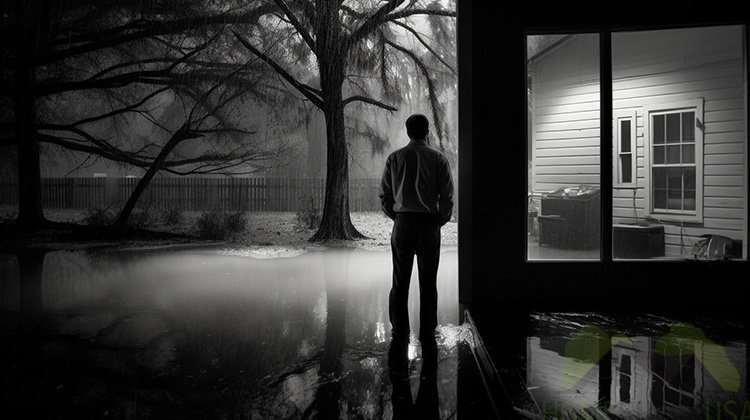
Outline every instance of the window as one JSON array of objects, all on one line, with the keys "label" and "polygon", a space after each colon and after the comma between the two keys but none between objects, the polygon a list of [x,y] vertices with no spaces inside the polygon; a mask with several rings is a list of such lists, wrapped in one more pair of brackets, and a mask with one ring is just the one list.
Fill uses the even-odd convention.
[{"label": "window", "polygon": [[679,407],[693,407],[697,400],[695,395],[696,389],[695,357],[693,348],[684,347],[678,343],[665,343],[657,342],[652,355],[652,382],[651,395],[654,406],[661,412],[671,411]]},{"label": "window", "polygon": [[619,367],[618,371],[619,375],[619,382],[617,385],[619,389],[619,395],[618,393],[619,402],[624,403],[631,403],[632,388],[634,385],[632,378],[632,374],[631,355],[621,355]]},{"label": "window", "polygon": [[614,186],[620,188],[636,188],[636,164],[637,160],[636,151],[636,119],[634,110],[620,113],[613,118],[615,122],[614,127],[615,161],[614,173],[615,179]]},{"label": "window", "polygon": [[600,77],[599,36],[594,34],[528,36],[527,41],[527,103],[529,119],[528,160],[529,179],[528,188],[529,206],[527,252],[527,260],[597,260],[600,256],[600,152]]},{"label": "window", "polygon": [[646,155],[647,163],[650,174],[647,178],[648,192],[646,196],[649,215],[658,220],[672,220],[698,222],[702,221],[702,193],[703,189],[702,162],[703,153],[695,153],[703,149],[703,138],[701,128],[702,112],[702,99],[688,102],[650,106],[646,111],[648,125],[646,129],[648,145]]},{"label": "window", "polygon": [[[742,258],[747,258],[746,246],[741,244],[747,240],[747,143],[746,76],[743,25],[611,32],[611,69],[604,69],[612,79],[601,75],[599,35],[589,33],[527,35],[528,185],[529,206],[527,260],[583,260],[693,258],[695,244],[708,235],[721,235],[743,247]],[[603,232],[600,228],[603,216],[611,221],[611,231]],[[611,120],[611,131],[600,131],[601,119]]]}]

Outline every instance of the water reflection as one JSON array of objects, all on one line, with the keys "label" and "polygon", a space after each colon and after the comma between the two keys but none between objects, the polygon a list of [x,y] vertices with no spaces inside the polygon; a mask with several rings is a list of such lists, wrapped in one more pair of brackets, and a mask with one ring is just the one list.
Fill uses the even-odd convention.
[{"label": "water reflection", "polygon": [[438,384],[437,380],[438,354],[437,347],[431,346],[422,350],[422,363],[416,401],[413,400],[409,370],[409,345],[393,343],[389,348],[388,361],[389,375],[393,389],[392,398],[393,420],[406,419],[413,419],[436,420],[440,419]]},{"label": "water reflection", "polygon": [[747,397],[747,328],[734,325],[727,329],[723,320],[698,326],[672,319],[647,315],[620,325],[611,318],[586,314],[537,314],[535,321],[545,332],[527,338],[526,371],[526,387],[535,407],[524,407],[529,413],[556,418],[589,418],[652,419],[704,419],[739,418],[750,415],[750,404]]},{"label": "water reflection", "polygon": [[[257,259],[206,252],[58,252],[0,257],[0,331],[4,343],[0,355],[5,362],[0,369],[5,384],[14,384],[2,398],[4,406],[35,416],[65,418],[99,417],[211,418],[387,418],[395,414],[391,401],[394,392],[388,372],[388,338],[387,295],[390,284],[390,255],[386,252],[341,250],[314,252],[279,260]],[[419,350],[406,362],[411,386],[436,390],[438,418],[448,418],[456,412],[456,342],[446,339],[439,345],[434,358]],[[455,253],[444,254],[439,277],[439,318],[443,337],[454,337],[458,315]],[[412,289],[410,305],[413,325],[418,325],[417,291]]]}]

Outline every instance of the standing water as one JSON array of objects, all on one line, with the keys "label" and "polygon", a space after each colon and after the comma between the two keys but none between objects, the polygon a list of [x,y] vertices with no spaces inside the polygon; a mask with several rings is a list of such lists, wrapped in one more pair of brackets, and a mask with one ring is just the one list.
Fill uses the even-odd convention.
[{"label": "standing water", "polygon": [[[334,412],[336,418],[393,418],[392,388],[388,373],[387,352],[389,340],[388,299],[391,271],[390,253],[335,248],[287,258],[265,259],[196,251],[60,251],[21,257],[0,256],[0,324],[3,389],[2,405],[29,417],[58,418],[326,418]],[[433,407],[442,420],[456,413],[456,338],[458,334],[457,254],[444,251],[438,278],[440,338]],[[409,347],[409,371],[413,396],[418,394],[421,361],[419,345]],[[410,296],[411,325],[418,326],[418,290],[415,269]]]}]

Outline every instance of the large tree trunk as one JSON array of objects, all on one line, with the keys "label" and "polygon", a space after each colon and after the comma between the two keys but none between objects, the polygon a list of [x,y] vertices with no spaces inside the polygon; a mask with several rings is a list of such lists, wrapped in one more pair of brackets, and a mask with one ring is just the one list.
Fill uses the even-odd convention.
[{"label": "large tree trunk", "polygon": [[36,106],[36,94],[35,90],[36,80],[35,56],[41,36],[43,15],[45,8],[36,1],[15,0],[15,33],[17,37],[15,41],[14,91],[13,95],[16,129],[16,138],[18,154],[18,173],[19,195],[18,224],[21,230],[27,232],[36,231],[42,224],[44,220],[41,197],[40,148],[37,135]]},{"label": "large tree trunk", "polygon": [[343,110],[340,105],[336,109],[326,112],[327,143],[327,163],[325,197],[321,225],[310,241],[323,241],[331,239],[341,239],[350,240],[364,237],[352,224],[349,211],[349,153],[344,131],[344,119]]},{"label": "large tree trunk", "polygon": [[325,162],[325,141],[326,137],[325,126],[325,119],[320,109],[316,107],[312,107],[307,116],[306,129],[307,150],[306,173],[308,177],[312,178],[321,177]]},{"label": "large tree trunk", "polygon": [[342,88],[345,75],[345,62],[347,58],[347,51],[342,48],[343,42],[338,14],[338,4],[334,1],[317,2],[319,22],[317,33],[317,49],[316,54],[319,64],[323,102],[323,112],[326,120],[327,148],[326,190],[321,225],[310,241],[323,241],[331,239],[341,239],[350,240],[364,237],[352,224],[349,212],[349,153],[345,135],[344,112],[342,98]]},{"label": "large tree trunk", "polygon": [[[40,148],[34,123],[28,122],[29,117],[33,118],[33,104],[30,109],[24,110],[25,115],[17,120],[20,129],[17,133],[18,137],[18,184],[19,188],[18,225],[23,232],[33,232],[39,229],[44,221],[41,195]],[[27,103],[21,106],[26,107]]]}]

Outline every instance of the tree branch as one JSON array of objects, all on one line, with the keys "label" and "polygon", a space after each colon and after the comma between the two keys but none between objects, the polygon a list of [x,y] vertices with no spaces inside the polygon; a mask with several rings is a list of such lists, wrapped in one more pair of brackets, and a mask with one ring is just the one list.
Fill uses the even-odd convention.
[{"label": "tree branch", "polygon": [[322,95],[320,91],[298,81],[282,67],[271,58],[257,49],[247,40],[235,31],[233,31],[234,34],[243,46],[263,61],[270,65],[281,77],[293,86],[303,95],[314,104],[321,109],[323,105]]},{"label": "tree branch", "polygon": [[447,68],[454,74],[456,74],[456,70],[441,57],[421,36],[414,28],[401,22],[393,22],[397,25],[412,33],[419,42],[421,44],[441,63]]},{"label": "tree branch", "polygon": [[96,116],[79,120],[71,124],[63,125],[56,125],[48,124],[46,125],[47,129],[56,130],[69,127],[75,127],[109,118],[129,112],[140,112],[136,109],[154,97],[170,89],[168,87],[164,87],[153,92],[147,95],[139,101],[135,103],[113,111]]},{"label": "tree branch", "polygon": [[292,25],[303,39],[311,50],[315,52],[315,41],[312,36],[304,27],[301,22],[297,17],[286,4],[283,0],[274,0],[276,4],[284,13],[289,19]]},{"label": "tree branch", "polygon": [[405,9],[401,11],[395,12],[387,17],[383,22],[387,22],[417,15],[427,15],[449,17],[457,17],[457,13],[455,11],[438,9]]},{"label": "tree branch", "polygon": [[[168,84],[176,79],[176,75],[172,72],[176,67],[188,61],[200,52],[204,50],[218,37],[218,33],[206,41],[189,52],[174,60],[165,60],[164,62],[168,64],[166,67],[156,70],[147,70],[139,69],[130,72],[118,74],[104,78],[100,76],[113,71],[118,68],[125,68],[126,65],[122,63],[112,66],[94,75],[87,79],[79,81],[55,83],[43,84],[38,87],[38,96],[44,96],[59,93],[66,91],[88,89],[98,89],[114,87],[122,87],[132,83],[141,82],[155,84]],[[146,60],[144,61],[135,61],[133,65],[140,65],[153,60]]]},{"label": "tree branch", "polygon": [[[164,171],[178,175],[224,173],[229,169],[238,167],[252,162],[273,160],[290,148],[284,147],[267,151],[251,148],[238,154],[236,150],[241,150],[241,146],[231,151],[224,153],[217,152],[209,153],[204,153],[198,156],[188,158],[168,160],[161,167]],[[124,163],[143,168],[151,166],[155,157],[146,158],[137,158],[134,154],[117,149],[113,151],[48,134],[39,133],[39,142],[55,145],[69,150],[86,153],[97,156],[116,162]],[[181,170],[176,168],[198,165],[191,169]],[[232,172],[236,174],[248,174],[256,171]],[[194,133],[184,140],[197,137]]]},{"label": "tree branch", "polygon": [[430,75],[427,66],[411,51],[393,42],[386,40],[387,44],[411,58],[417,66],[420,71],[424,76],[427,82],[428,94],[433,115],[433,125],[436,129],[441,149],[443,148],[443,137],[441,119],[438,110],[441,108],[438,100],[434,81]]},{"label": "tree branch", "polygon": [[342,101],[342,105],[344,106],[354,101],[358,101],[375,105],[383,109],[394,112],[398,110],[398,109],[392,106],[376,100],[372,98],[359,95],[355,95],[357,96],[352,96],[347,98]]},{"label": "tree branch", "polygon": [[351,45],[368,36],[373,30],[381,25],[388,20],[387,18],[388,14],[404,3],[404,0],[388,0],[384,5],[368,18],[364,20],[360,26],[350,34],[348,44]]},{"label": "tree branch", "polygon": [[232,15],[224,14],[178,19],[171,21],[157,21],[141,20],[130,22],[120,27],[95,32],[91,32],[67,39],[67,44],[75,45],[68,48],[61,49],[40,55],[36,64],[41,66],[53,63],[64,59],[83,54],[120,45],[154,36],[172,34],[196,28],[217,25],[223,26],[229,22],[249,24],[256,23],[260,17],[276,10],[275,5],[265,3],[250,11],[240,14]]},{"label": "tree branch", "polygon": [[46,143],[56,145],[63,148],[74,151],[83,152],[103,157],[116,162],[126,163],[140,167],[146,167],[151,163],[142,159],[138,159],[125,153],[113,153],[94,146],[74,141],[64,139],[60,137],[42,133],[38,133],[38,138],[41,143]]},{"label": "tree branch", "polygon": [[397,1],[391,0],[377,12],[368,19],[350,35],[348,42],[350,45],[355,43],[368,36],[374,30],[381,25],[390,22],[412,16],[421,15],[426,15],[452,17],[458,16],[455,11],[435,9],[411,9],[407,8],[403,10],[391,13],[396,7],[388,8]]}]

